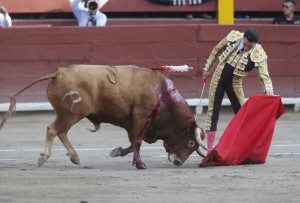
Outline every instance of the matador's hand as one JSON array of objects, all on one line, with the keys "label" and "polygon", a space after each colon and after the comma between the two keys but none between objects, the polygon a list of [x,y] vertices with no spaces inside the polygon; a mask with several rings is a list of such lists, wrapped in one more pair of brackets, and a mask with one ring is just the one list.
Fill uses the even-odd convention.
[{"label": "matador's hand", "polygon": [[273,96],[274,94],[273,90],[269,89],[268,88],[265,92],[265,95]]},{"label": "matador's hand", "polygon": [[204,80],[209,76],[209,72],[204,70],[202,76]]}]

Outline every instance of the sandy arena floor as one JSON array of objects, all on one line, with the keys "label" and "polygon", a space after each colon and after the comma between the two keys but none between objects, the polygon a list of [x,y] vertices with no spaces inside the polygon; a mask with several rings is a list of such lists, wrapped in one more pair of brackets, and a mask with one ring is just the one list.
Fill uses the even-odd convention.
[{"label": "sandy arena floor", "polygon": [[[288,110],[277,122],[272,144],[265,164],[259,165],[251,165],[229,166],[202,168],[197,167],[202,159],[195,153],[191,155],[182,167],[177,167],[169,162],[161,141],[151,145],[143,143],[141,153],[142,159],[148,168],[147,170],[139,170],[131,166],[132,155],[120,158],[111,158],[108,153],[114,148],[120,146],[125,147],[129,145],[126,133],[123,129],[103,123],[99,132],[91,133],[86,129],[94,127],[87,120],[83,120],[72,128],[69,133],[69,139],[79,154],[81,165],[75,165],[71,163],[66,155],[66,150],[57,138],[54,143],[52,157],[41,167],[36,166],[39,155],[44,149],[46,127],[54,118],[54,112],[37,112],[25,113],[17,112],[14,118],[8,121],[0,133],[0,202],[134,202],[188,202],[192,203],[199,202],[222,203],[227,202],[284,203],[299,202],[300,196],[300,114]],[[232,112],[221,113],[217,140],[233,116]],[[204,114],[198,117],[200,126],[204,119]]]}]

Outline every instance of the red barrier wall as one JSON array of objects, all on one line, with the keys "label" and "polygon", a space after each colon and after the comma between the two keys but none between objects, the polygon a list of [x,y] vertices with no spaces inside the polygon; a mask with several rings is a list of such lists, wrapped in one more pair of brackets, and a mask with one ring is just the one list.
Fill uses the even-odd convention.
[{"label": "red barrier wall", "polygon": [[[185,5],[187,6],[165,6],[151,3],[146,0],[109,0],[107,4],[101,9],[104,12],[175,12],[213,12],[217,11],[217,0],[212,0],[208,2],[198,5],[194,6]],[[0,0],[7,8],[11,13],[41,13],[48,12],[52,13],[65,12],[70,12],[69,4],[69,0],[4,0]],[[284,0],[235,0],[234,5],[235,11],[248,11],[277,12],[281,12],[281,5]],[[300,0],[295,0],[296,5],[300,5]]]},{"label": "red barrier wall", "polygon": [[[0,29],[0,42],[1,46],[0,63],[0,102],[8,102],[9,95],[34,79],[46,74],[60,66],[66,66],[70,64],[105,64],[110,65],[133,64],[149,68],[155,67],[159,65],[178,65],[187,64],[195,68],[187,73],[166,73],[172,79],[185,98],[198,98],[202,87],[201,72],[206,60],[214,45],[232,29],[237,29],[243,31],[250,26],[231,26],[209,25],[183,24],[178,25],[121,26],[110,26],[99,28],[58,27],[42,28],[20,28]],[[269,69],[274,83],[275,93],[285,97],[299,97],[300,91],[300,71],[299,67],[300,53],[300,29],[296,26],[255,25],[261,35],[261,43],[269,56]],[[18,97],[18,102],[34,102],[47,101],[45,90],[47,83],[39,83]],[[245,93],[247,97],[252,93],[261,93],[262,90],[254,70],[252,74],[244,79]],[[207,93],[203,96],[207,98]]]},{"label": "red barrier wall", "polygon": [[[165,6],[157,4],[154,4],[146,0],[109,0],[105,6],[100,11],[107,12],[160,12],[197,11],[216,11],[217,7],[217,1],[213,0],[210,2],[199,5],[193,6]],[[48,12],[52,13],[65,12],[71,12],[69,6],[69,0],[43,0],[43,3],[39,0],[2,0],[2,2],[7,8],[10,12],[15,13],[41,13]]]}]

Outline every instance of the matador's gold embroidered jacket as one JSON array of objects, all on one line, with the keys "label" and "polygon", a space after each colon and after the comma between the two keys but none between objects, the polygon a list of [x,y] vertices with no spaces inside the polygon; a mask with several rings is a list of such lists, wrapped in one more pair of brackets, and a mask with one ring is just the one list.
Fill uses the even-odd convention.
[{"label": "matador's gold embroidered jacket", "polygon": [[206,62],[204,70],[210,72],[218,60],[220,65],[227,63],[231,64],[235,68],[233,73],[238,76],[242,77],[247,76],[254,67],[255,67],[258,73],[259,79],[265,91],[270,90],[268,91],[273,91],[272,81],[269,75],[267,61],[267,56],[264,50],[260,44],[256,44],[256,45],[253,49],[239,53],[238,52],[237,48],[243,38],[244,33],[237,31],[233,30],[222,40],[214,47],[209,57]]}]

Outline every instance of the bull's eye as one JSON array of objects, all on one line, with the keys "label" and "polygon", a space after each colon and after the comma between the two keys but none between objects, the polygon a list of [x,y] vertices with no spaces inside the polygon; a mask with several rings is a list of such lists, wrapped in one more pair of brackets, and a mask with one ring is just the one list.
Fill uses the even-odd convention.
[{"label": "bull's eye", "polygon": [[188,147],[190,148],[194,148],[195,146],[195,141],[191,140],[188,142]]}]

